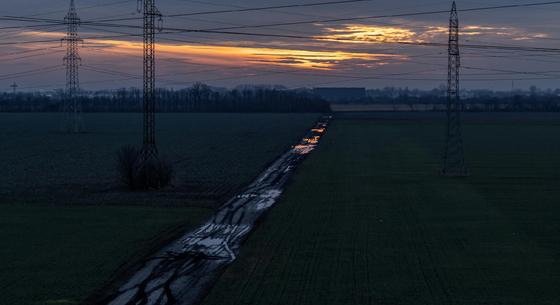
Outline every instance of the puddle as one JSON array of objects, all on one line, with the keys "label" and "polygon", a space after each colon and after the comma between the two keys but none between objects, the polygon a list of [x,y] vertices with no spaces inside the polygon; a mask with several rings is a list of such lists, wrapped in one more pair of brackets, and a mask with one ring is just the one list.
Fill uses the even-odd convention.
[{"label": "puddle", "polygon": [[268,168],[242,193],[236,196],[218,210],[211,220],[199,228],[189,233],[160,251],[157,255],[147,261],[114,296],[113,295],[105,305],[134,305],[138,304],[151,305],[189,305],[198,303],[217,279],[221,271],[235,260],[241,246],[259,218],[277,202],[290,175],[303,158],[314,150],[325,132],[331,117],[324,116],[308,133],[299,144],[281,156]]}]

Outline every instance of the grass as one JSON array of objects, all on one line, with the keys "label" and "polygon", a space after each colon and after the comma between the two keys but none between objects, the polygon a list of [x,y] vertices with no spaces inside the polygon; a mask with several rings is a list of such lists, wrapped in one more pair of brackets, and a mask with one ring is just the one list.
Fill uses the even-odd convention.
[{"label": "grass", "polygon": [[124,144],[141,142],[141,114],[86,114],[87,134],[69,135],[58,132],[60,114],[0,114],[0,138],[2,153],[0,160],[0,254],[0,304],[21,305],[78,304],[133,262],[142,259],[164,241],[189,230],[209,217],[215,206],[249,182],[311,127],[317,115],[304,114],[163,114],[158,116],[158,141],[160,152],[174,162],[177,175],[174,188],[162,192],[148,193],[132,193],[126,191],[116,183],[115,162],[117,150]]},{"label": "grass", "polygon": [[141,143],[142,114],[89,114],[85,116],[87,134],[70,135],[59,132],[61,114],[0,114],[0,138],[2,142],[2,157],[0,161],[0,203],[102,204],[201,205],[207,206],[218,204],[256,176],[264,167],[303,135],[317,116],[312,114],[161,114],[157,117],[158,127],[157,139],[160,153],[174,163],[176,172],[175,187],[158,195],[124,192],[117,182],[116,163],[117,150],[124,145]]},{"label": "grass", "polygon": [[272,210],[243,247],[237,261],[227,269],[205,300],[204,305],[310,304],[331,305],[353,304],[420,305],[456,304],[461,305],[551,305],[560,303],[560,180],[560,114],[467,114],[464,127],[466,154],[473,175],[466,179],[447,179],[438,175],[444,123],[440,114],[343,114],[334,122],[319,149],[303,164],[283,200]]},{"label": "grass", "polygon": [[4,246],[0,248],[0,292],[2,296],[2,304],[18,305],[77,304],[94,289],[103,285],[123,263],[146,255],[152,245],[157,244],[163,232],[174,233],[169,230],[180,225],[184,230],[197,224],[204,218],[209,217],[211,210],[199,208],[176,208],[168,209],[144,207],[87,207],[33,206],[0,205],[0,236]]}]

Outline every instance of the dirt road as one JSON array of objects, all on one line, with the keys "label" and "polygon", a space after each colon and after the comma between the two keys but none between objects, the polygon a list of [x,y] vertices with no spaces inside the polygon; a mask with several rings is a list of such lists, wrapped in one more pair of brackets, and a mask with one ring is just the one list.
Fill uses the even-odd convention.
[{"label": "dirt road", "polygon": [[233,198],[219,209],[212,219],[198,229],[185,235],[146,261],[119,291],[101,304],[110,305],[184,305],[197,304],[219,276],[221,271],[236,259],[237,254],[243,242],[259,218],[276,203],[295,167],[310,153],[315,149],[326,129],[331,118],[324,116],[300,143],[284,154],[268,168],[241,194]]}]

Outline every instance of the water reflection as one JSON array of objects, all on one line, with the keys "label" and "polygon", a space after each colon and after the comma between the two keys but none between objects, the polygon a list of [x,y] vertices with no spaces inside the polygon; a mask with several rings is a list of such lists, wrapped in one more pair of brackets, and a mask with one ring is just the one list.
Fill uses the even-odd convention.
[{"label": "water reflection", "polygon": [[293,153],[300,155],[306,155],[312,152],[317,146],[323,135],[326,131],[326,127],[328,126],[328,122],[332,117],[324,117],[321,122],[316,125],[303,139],[301,143],[293,147]]},{"label": "water reflection", "polygon": [[191,305],[196,304],[218,278],[224,268],[235,260],[242,244],[257,222],[278,200],[295,167],[310,153],[316,148],[331,117],[323,117],[314,129],[310,130],[300,143],[281,156],[260,175],[243,193],[234,197],[220,208],[212,218],[201,227],[184,235],[178,240],[165,247],[145,262],[120,289],[107,299],[109,305],[163,305],[176,304]]}]

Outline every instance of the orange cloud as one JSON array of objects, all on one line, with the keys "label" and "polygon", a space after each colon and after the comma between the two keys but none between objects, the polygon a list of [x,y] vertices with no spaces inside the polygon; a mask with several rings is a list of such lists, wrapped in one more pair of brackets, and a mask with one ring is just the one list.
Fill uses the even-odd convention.
[{"label": "orange cloud", "polygon": [[377,26],[355,25],[347,25],[343,28],[325,28],[327,34],[316,37],[325,40],[331,40],[351,43],[392,42],[400,41],[411,42],[416,35],[416,33],[408,29],[402,28]]},{"label": "orange cloud", "polygon": [[[396,26],[380,26],[353,24],[348,24],[337,28],[329,27],[322,30],[326,33],[315,37],[318,39],[342,43],[368,44],[370,43],[405,42],[432,42],[435,40],[445,38],[449,30],[447,26],[416,26],[414,30],[405,26],[400,27]],[[511,27],[500,27],[480,25],[468,25],[461,27],[460,34],[463,36],[476,36],[505,37],[515,40],[527,40],[546,37],[549,35],[541,33],[529,33],[523,30]]]},{"label": "orange cloud", "polygon": [[[216,45],[194,44],[175,44],[157,43],[157,52],[163,56],[196,63],[226,66],[241,66],[268,65],[290,67],[302,69],[331,70],[341,65],[350,63],[356,65],[371,67],[384,65],[399,59],[406,59],[406,56],[390,54],[343,51],[332,51],[320,50],[320,47],[310,45],[305,49],[298,49],[290,48],[286,45],[274,47]],[[105,55],[141,56],[143,47],[142,42],[138,41],[107,39],[100,38],[89,38],[85,42],[85,48],[81,52],[94,56]],[[39,39],[51,38],[59,39],[64,37],[65,33],[29,31],[22,34]],[[60,41],[51,43],[39,43],[25,46],[29,48],[60,46]],[[88,46],[93,47],[88,50]]]},{"label": "orange cloud", "polygon": [[[281,44],[273,46],[252,46],[244,41],[245,46],[226,45],[182,44],[174,44],[158,43],[157,52],[178,59],[195,63],[225,66],[250,66],[259,65],[291,67],[301,69],[331,70],[336,68],[358,66],[371,68],[407,60],[407,56],[390,54],[347,50],[332,51],[321,49],[324,45],[316,44],[320,41],[334,42],[348,44],[378,44],[396,42],[431,42],[445,39],[449,29],[445,26],[413,26],[385,26],[354,24],[346,24],[339,27],[328,27],[323,29],[324,34],[315,36],[316,39],[304,43],[303,49],[291,48],[289,44]],[[461,28],[461,35],[468,36],[483,36],[504,37],[515,40],[528,40],[537,38],[547,37],[546,34],[530,34],[515,28],[480,25],[466,25]],[[140,41],[105,39],[100,38],[87,38],[86,45],[101,45],[101,48],[115,55],[141,56],[143,46]],[[25,31],[21,34],[38,38],[54,38],[58,39],[64,37],[65,33],[57,32]],[[94,51],[90,50],[89,55],[100,56]],[[38,45],[28,45],[29,49]],[[329,44],[329,48],[333,49],[333,44]],[[89,52],[85,48],[84,53]]]},{"label": "orange cloud", "polygon": [[[246,65],[265,65],[286,66],[295,68],[329,70],[340,64],[347,62],[357,62],[380,65],[385,64],[385,59],[406,58],[400,55],[356,52],[336,51],[319,51],[275,48],[249,47],[197,45],[191,44],[180,45],[166,44],[159,43],[157,46],[157,52],[169,56],[199,63],[205,63],[215,65],[233,66]],[[115,40],[95,40],[89,42],[111,46],[111,49],[123,53],[135,54],[138,55],[142,49],[142,43],[138,42]]]}]

